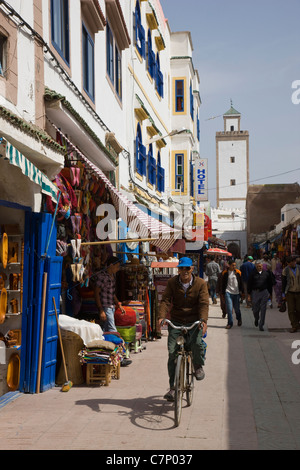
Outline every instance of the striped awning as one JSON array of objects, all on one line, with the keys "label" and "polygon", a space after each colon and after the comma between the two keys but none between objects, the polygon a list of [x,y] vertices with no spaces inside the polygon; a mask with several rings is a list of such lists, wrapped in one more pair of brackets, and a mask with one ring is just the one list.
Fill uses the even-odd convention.
[{"label": "striped awning", "polygon": [[162,252],[167,252],[177,239],[181,237],[181,231],[174,229],[169,226],[150,216],[140,209],[134,204],[114,186],[100,169],[96,166],[84,155],[80,151],[52,122],[53,127],[57,130],[70,146],[79,156],[99,177],[105,184],[110,194],[115,208],[118,212],[120,218],[124,221],[131,231],[137,233],[140,238],[150,238],[152,239],[151,243],[155,246],[159,247]]},{"label": "striped awning", "polygon": [[58,189],[45,174],[40,171],[36,166],[14,147],[11,143],[6,140],[5,156],[0,153],[0,157],[4,157],[4,159],[9,161],[9,163],[19,168],[25,176],[26,176],[33,182],[37,184],[41,187],[41,192],[46,195],[50,196],[53,202],[57,203],[57,197]]}]

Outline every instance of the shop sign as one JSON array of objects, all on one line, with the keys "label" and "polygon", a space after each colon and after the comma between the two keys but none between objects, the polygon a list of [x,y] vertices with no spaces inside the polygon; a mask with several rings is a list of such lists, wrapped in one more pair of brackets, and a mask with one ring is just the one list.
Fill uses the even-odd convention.
[{"label": "shop sign", "polygon": [[194,191],[196,201],[207,201],[208,199],[208,186],[207,188],[208,180],[207,169],[208,165],[207,163],[208,159],[196,159],[195,162],[195,193]]},{"label": "shop sign", "polygon": [[203,227],[204,225],[204,213],[193,213],[193,226],[199,227]]}]

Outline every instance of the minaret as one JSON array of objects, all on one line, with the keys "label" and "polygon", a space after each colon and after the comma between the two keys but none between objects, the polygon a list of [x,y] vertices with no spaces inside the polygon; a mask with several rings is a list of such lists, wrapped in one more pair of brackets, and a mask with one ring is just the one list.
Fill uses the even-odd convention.
[{"label": "minaret", "polygon": [[233,108],[231,100],[231,108],[223,115],[224,121],[224,132],[216,132],[216,161],[217,183],[217,208],[228,208],[245,210],[246,206],[246,199],[249,182],[249,132],[240,129],[241,115],[237,110]]}]

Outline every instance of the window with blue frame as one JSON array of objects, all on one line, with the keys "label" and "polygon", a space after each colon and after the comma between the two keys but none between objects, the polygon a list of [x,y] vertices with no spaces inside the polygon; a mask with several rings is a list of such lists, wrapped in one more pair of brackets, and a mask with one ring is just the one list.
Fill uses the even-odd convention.
[{"label": "window with blue frame", "polygon": [[146,51],[145,42],[145,30],[141,22],[141,17],[140,2],[141,1],[137,0],[136,4],[135,13],[135,44],[138,51],[142,58],[146,58],[145,49]]},{"label": "window with blue frame", "polygon": [[190,196],[193,197],[194,197],[194,181],[195,183],[194,176],[194,165],[192,161],[190,161]]},{"label": "window with blue frame", "polygon": [[154,157],[153,156],[153,151],[152,144],[149,145],[148,158],[148,181],[151,185],[155,185],[156,183],[156,161]]},{"label": "window with blue frame", "polygon": [[180,79],[179,80],[175,80],[175,111],[178,112],[184,112],[184,80]]},{"label": "window with blue frame", "polygon": [[7,41],[8,43],[7,37],[6,37],[1,34],[0,35],[0,74],[1,76],[5,76],[5,73],[7,69],[6,59],[7,55],[6,51],[7,47]]},{"label": "window with blue frame", "polygon": [[175,154],[175,188],[176,190],[180,190],[182,193],[184,190],[184,154],[179,153],[181,154]]},{"label": "window with blue frame", "polygon": [[122,99],[122,55],[118,48],[112,29],[111,29],[107,20],[106,29],[106,66],[107,74],[119,98]]},{"label": "window with blue frame", "polygon": [[115,88],[118,95],[121,100],[122,98],[122,58],[121,54],[118,49],[116,45],[115,48]]},{"label": "window with blue frame", "polygon": [[114,83],[114,44],[113,35],[108,23],[107,22],[106,29],[106,41],[107,61],[107,73],[112,83]]},{"label": "window with blue frame", "polygon": [[197,138],[200,143],[200,121],[199,116],[199,112],[198,110],[197,121]]},{"label": "window with blue frame", "polygon": [[95,95],[94,70],[94,43],[92,38],[89,33],[84,24],[82,24],[82,40],[83,62],[83,88],[90,98],[94,101]]},{"label": "window with blue frame", "polygon": [[136,170],[140,176],[146,176],[147,170],[146,166],[147,168],[146,159],[147,161],[146,148],[142,142],[142,136],[141,127],[139,123],[137,127],[136,142]]},{"label": "window with blue frame", "polygon": [[159,55],[157,52],[156,61],[156,88],[158,93],[161,98],[163,98],[164,94],[164,88],[163,75],[160,69],[160,60]]},{"label": "window with blue frame", "polygon": [[155,54],[152,49],[152,40],[151,31],[149,28],[148,33],[148,39],[147,44],[148,48],[147,55],[147,61],[148,59],[147,68],[149,73],[152,79],[154,79],[156,74],[156,69]]},{"label": "window with blue frame", "polygon": [[51,0],[51,40],[53,45],[65,62],[69,65],[70,61],[69,28],[69,0]]},{"label": "window with blue frame", "polygon": [[158,152],[157,161],[157,182],[156,189],[161,193],[165,192],[165,171],[163,167],[162,169],[161,162],[161,157],[160,152]]},{"label": "window with blue frame", "polygon": [[192,83],[190,83],[190,114],[193,121],[194,119],[194,99],[193,94]]}]

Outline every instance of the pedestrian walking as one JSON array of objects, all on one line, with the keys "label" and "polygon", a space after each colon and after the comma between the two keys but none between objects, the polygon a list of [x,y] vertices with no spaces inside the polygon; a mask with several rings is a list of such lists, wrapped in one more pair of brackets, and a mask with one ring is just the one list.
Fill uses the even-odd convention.
[{"label": "pedestrian walking", "polygon": [[222,313],[222,318],[226,318],[227,313],[226,308],[225,294],[222,293],[222,276],[227,269],[228,268],[228,264],[226,261],[223,265],[223,267],[222,272],[219,273],[218,278],[216,289],[216,293],[219,295],[220,301],[220,305]]},{"label": "pedestrian walking", "polygon": [[[206,282],[193,274],[192,260],[188,257],[184,257],[179,260],[178,268],[179,274],[169,279],[165,290],[163,293],[159,309],[158,328],[159,330],[162,321],[169,313],[171,321],[177,326],[182,325],[190,326],[196,321],[201,320],[203,324],[203,329],[200,324],[191,333],[189,337],[189,346],[192,351],[195,370],[195,376],[197,380],[202,380],[205,376],[203,368],[205,361],[206,346],[203,340],[203,337],[207,330],[207,325],[209,305],[209,296]],[[168,369],[170,390],[163,397],[169,401],[174,401],[174,396],[175,392],[174,387],[176,360],[176,355],[178,348],[177,339],[181,332],[173,328],[169,327],[168,344]]]},{"label": "pedestrian walking", "polygon": [[228,268],[222,273],[221,290],[225,297],[227,317],[228,317],[226,329],[232,328],[233,324],[233,309],[235,312],[238,326],[242,326],[242,320],[240,306],[240,297],[243,296],[243,285],[241,276],[241,272],[236,268],[236,264],[234,260],[228,260]]},{"label": "pedestrian walking", "polygon": [[300,328],[300,267],[296,263],[296,257],[286,257],[287,265],[284,269],[282,273],[282,284],[283,300],[287,301],[288,314],[291,325],[291,333],[297,332]]},{"label": "pedestrian walking", "polygon": [[253,257],[249,255],[242,265],[240,270],[241,272],[242,279],[244,291],[245,298],[246,302],[246,306],[247,308],[251,308],[251,302],[248,297],[247,285],[250,273],[252,272],[255,267],[253,263]]},{"label": "pedestrian walking", "polygon": [[258,259],[255,263],[255,269],[251,273],[249,277],[247,287],[249,299],[251,296],[253,314],[255,322],[255,326],[259,326],[259,331],[264,331],[264,326],[266,313],[267,303],[269,298],[272,293],[273,283],[273,278],[270,270],[263,270],[262,262]]},{"label": "pedestrian walking", "polygon": [[208,278],[209,293],[211,297],[213,305],[217,303],[216,296],[216,288],[217,284],[218,276],[221,271],[219,264],[215,261],[213,256],[209,258],[210,260],[207,265],[206,268],[205,272]]},{"label": "pedestrian walking", "polygon": [[273,269],[272,271],[275,279],[275,283],[273,287],[273,289],[277,303],[277,307],[280,308],[282,303],[282,274],[283,268],[282,263],[279,257],[276,256],[276,253],[272,259],[272,263]]}]

